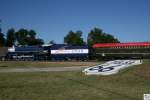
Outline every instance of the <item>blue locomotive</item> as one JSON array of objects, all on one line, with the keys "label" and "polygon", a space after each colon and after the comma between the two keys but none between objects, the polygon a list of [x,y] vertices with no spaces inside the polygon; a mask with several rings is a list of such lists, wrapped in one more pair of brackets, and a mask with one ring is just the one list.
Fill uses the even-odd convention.
[{"label": "blue locomotive", "polygon": [[8,49],[8,51],[7,58],[13,60],[86,60],[88,59],[89,51],[88,47],[87,45],[83,46],[70,45],[64,44],[52,44],[54,45],[50,45],[34,46],[13,46],[13,47]]}]

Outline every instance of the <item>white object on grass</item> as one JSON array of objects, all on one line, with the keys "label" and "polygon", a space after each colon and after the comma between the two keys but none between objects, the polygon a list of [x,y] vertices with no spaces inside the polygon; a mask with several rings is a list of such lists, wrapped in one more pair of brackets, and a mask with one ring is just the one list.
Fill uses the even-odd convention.
[{"label": "white object on grass", "polygon": [[83,72],[87,75],[109,75],[118,73],[120,70],[131,66],[136,65],[142,64],[142,61],[140,60],[115,60],[113,61],[109,61],[103,64],[87,68],[82,71]]}]

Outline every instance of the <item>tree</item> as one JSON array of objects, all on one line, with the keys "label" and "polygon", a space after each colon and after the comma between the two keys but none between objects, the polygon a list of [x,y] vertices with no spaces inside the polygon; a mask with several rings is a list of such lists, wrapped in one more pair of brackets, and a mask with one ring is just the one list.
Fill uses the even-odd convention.
[{"label": "tree", "polygon": [[36,32],[34,30],[30,30],[29,32],[29,36],[32,38],[36,38]]},{"label": "tree", "polygon": [[17,33],[16,31],[16,38],[17,40],[20,45],[27,45],[28,44],[26,40],[28,39],[26,39],[29,34],[28,30],[24,29],[20,29]]},{"label": "tree", "polygon": [[25,40],[27,44],[25,45],[40,45],[44,44],[44,41],[42,39],[38,38],[39,39],[28,37],[26,37]]},{"label": "tree", "polygon": [[5,46],[5,41],[4,34],[2,33],[0,33],[0,46]]},{"label": "tree", "polygon": [[44,44],[44,40],[43,39],[37,38],[36,40],[35,38],[36,44],[34,45],[40,45]]},{"label": "tree", "polygon": [[89,46],[91,46],[96,43],[110,43],[119,42],[119,40],[113,37],[115,36],[108,34],[104,32],[100,29],[98,28],[94,28],[93,31],[92,29],[88,35],[87,42]]},{"label": "tree", "polygon": [[48,43],[51,44],[55,44],[57,43],[53,40],[52,40]]},{"label": "tree", "polygon": [[5,40],[4,35],[1,31],[1,27],[0,30],[0,46],[5,46]]},{"label": "tree", "polygon": [[27,29],[21,29],[17,32],[16,33],[16,38],[19,44],[22,45],[39,45],[44,44],[44,41],[42,39],[38,38],[36,38],[36,32],[33,30],[28,31]]},{"label": "tree", "polygon": [[15,38],[15,30],[12,28],[8,30],[6,37],[6,46],[10,46],[14,45],[16,39]]},{"label": "tree", "polygon": [[85,44],[83,40],[83,38],[81,38],[82,34],[82,32],[80,31],[75,31],[77,32],[70,31],[64,38],[64,43],[70,44],[73,45],[84,45]]}]

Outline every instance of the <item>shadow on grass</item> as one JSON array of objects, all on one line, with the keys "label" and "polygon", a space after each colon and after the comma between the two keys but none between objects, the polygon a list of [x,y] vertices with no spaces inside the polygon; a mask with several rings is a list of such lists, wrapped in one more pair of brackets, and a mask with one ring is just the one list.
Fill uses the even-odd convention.
[{"label": "shadow on grass", "polygon": [[0,67],[9,67],[7,66],[3,65],[1,66]]}]

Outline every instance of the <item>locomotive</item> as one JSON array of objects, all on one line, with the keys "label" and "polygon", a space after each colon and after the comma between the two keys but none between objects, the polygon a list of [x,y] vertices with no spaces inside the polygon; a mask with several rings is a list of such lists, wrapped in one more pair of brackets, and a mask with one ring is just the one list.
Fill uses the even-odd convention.
[{"label": "locomotive", "polygon": [[58,44],[52,44],[54,45],[50,45],[34,46],[13,46],[13,47],[8,49],[8,51],[7,58],[13,60],[86,60],[88,59],[89,51],[88,47],[87,45],[81,46],[74,45]]}]

